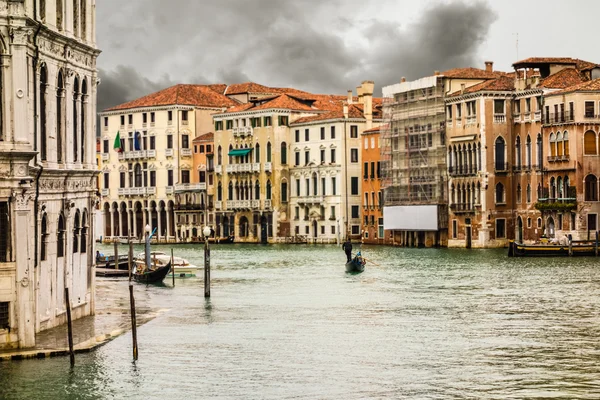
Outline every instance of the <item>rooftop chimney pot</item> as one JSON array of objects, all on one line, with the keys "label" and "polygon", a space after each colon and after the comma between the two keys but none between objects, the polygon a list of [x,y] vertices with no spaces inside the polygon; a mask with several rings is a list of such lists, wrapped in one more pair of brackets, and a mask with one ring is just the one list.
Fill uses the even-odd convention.
[{"label": "rooftop chimney pot", "polygon": [[493,61],[485,61],[485,68],[486,72],[493,72]]}]

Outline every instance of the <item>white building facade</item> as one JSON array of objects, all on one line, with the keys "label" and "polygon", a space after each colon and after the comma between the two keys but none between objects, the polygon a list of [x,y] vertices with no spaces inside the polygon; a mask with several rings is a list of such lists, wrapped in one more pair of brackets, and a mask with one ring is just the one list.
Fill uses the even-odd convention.
[{"label": "white building facade", "polygon": [[96,203],[95,124],[97,71],[96,60],[99,53],[95,41],[95,0],[59,1],[24,0],[16,1],[0,1],[1,92],[0,165],[0,348],[25,348],[35,346],[36,333],[66,322],[65,288],[69,289],[73,319],[94,314],[94,273],[93,211]]}]

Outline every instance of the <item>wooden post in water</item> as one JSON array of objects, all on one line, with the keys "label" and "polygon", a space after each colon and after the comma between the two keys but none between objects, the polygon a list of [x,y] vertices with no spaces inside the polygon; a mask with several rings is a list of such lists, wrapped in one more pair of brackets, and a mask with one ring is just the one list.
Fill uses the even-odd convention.
[{"label": "wooden post in water", "polygon": [[172,276],[172,280],[173,288],[175,285],[175,274],[174,263],[173,248],[171,248],[171,266]]},{"label": "wooden post in water", "polygon": [[133,244],[131,236],[129,236],[128,239],[129,250],[128,253],[128,258],[129,278],[130,283],[132,278],[133,262]]},{"label": "wooden post in water", "polygon": [[133,284],[130,280],[129,284],[130,306],[132,329],[133,353],[133,357],[134,361],[138,359],[138,355],[137,332],[137,324],[136,317],[135,302],[133,290]]},{"label": "wooden post in water", "polygon": [[598,256],[599,237],[599,234],[597,230],[595,233],[595,256]]},{"label": "wooden post in water", "polygon": [[118,241],[114,241],[113,244],[114,242],[114,268],[117,269],[118,269]]},{"label": "wooden post in water", "polygon": [[71,306],[69,295],[69,289],[65,287],[65,293],[66,311],[67,315],[68,333],[68,344],[69,346],[70,364],[73,368],[75,364],[75,360],[73,344],[73,329],[72,325]]},{"label": "wooden post in water", "polygon": [[568,240],[568,250],[569,256],[572,256],[573,255],[572,246],[572,240],[570,237]]},{"label": "wooden post in water", "polygon": [[204,274],[204,297],[209,299],[210,295],[210,252],[208,240],[208,236],[205,236],[204,259],[205,257]]}]

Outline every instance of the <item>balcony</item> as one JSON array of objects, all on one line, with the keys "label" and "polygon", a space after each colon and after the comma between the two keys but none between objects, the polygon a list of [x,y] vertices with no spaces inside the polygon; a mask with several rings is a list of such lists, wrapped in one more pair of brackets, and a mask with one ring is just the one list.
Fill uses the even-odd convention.
[{"label": "balcony", "polygon": [[226,166],[226,173],[228,174],[232,173],[236,170],[235,165],[229,164],[227,165]]},{"label": "balcony", "polygon": [[168,149],[170,148],[166,149],[165,150],[165,156],[168,157],[172,157],[174,153],[173,149],[172,148]]},{"label": "balcony", "polygon": [[265,201],[264,199],[264,207],[262,208],[266,209],[270,209],[272,206],[272,201],[270,199],[266,199]]},{"label": "balcony", "polygon": [[229,209],[246,210],[251,208],[251,200],[232,200],[227,202],[227,203]]},{"label": "balcony", "polygon": [[220,210],[223,208],[222,201],[215,201],[215,209]]},{"label": "balcony", "polygon": [[[458,177],[463,176],[473,176],[477,175],[478,171],[476,167],[472,165],[473,166],[449,166],[448,169],[449,175]],[[436,179],[435,177],[431,177],[428,181],[435,181]]]},{"label": "balcony", "polygon": [[154,187],[131,187],[127,188],[119,188],[118,191],[118,195],[121,196],[136,196],[155,195],[156,193],[156,188]]},{"label": "balcony", "polygon": [[298,198],[298,203],[303,204],[319,204],[323,203],[324,200],[323,196],[315,195],[311,196],[302,196]]},{"label": "balcony", "polygon": [[119,153],[119,160],[135,160],[140,159],[151,158],[156,157],[156,150],[139,150],[135,151],[131,151],[123,153]]},{"label": "balcony", "polygon": [[216,165],[214,168],[216,174],[217,174],[221,175],[222,173],[222,165]]},{"label": "balcony", "polygon": [[253,163],[252,166],[252,172],[255,173],[259,173],[260,171],[260,163]]},{"label": "balcony", "polygon": [[250,126],[246,126],[244,127],[240,127],[232,128],[232,133],[234,137],[238,137],[251,136],[253,135],[253,128]]},{"label": "balcony", "polygon": [[251,200],[251,208],[254,210],[256,210],[260,208],[260,200]]},{"label": "balcony", "polygon": [[500,163],[496,162],[494,165],[494,169],[495,173],[508,173],[509,171],[509,167],[508,163]]},{"label": "balcony", "polygon": [[156,187],[147,187],[146,190],[146,194],[149,195],[156,195]]},{"label": "balcony", "polygon": [[532,113],[528,112],[524,115],[524,122],[530,122],[531,120],[531,114]]},{"label": "balcony", "polygon": [[506,121],[506,115],[504,114],[494,114],[494,123],[498,124],[505,123]]},{"label": "balcony", "polygon": [[102,161],[108,161],[110,157],[109,153],[103,153],[101,157]]},{"label": "balcony", "polygon": [[174,192],[174,187],[172,186],[166,186],[165,189],[166,194],[173,194]]},{"label": "balcony", "polygon": [[539,110],[534,112],[534,121],[541,121],[542,115],[541,110]]},{"label": "balcony", "polygon": [[475,125],[477,121],[476,115],[470,115],[472,116],[467,116],[466,119],[465,126]]},{"label": "balcony", "polygon": [[521,115],[520,113],[517,113],[513,114],[513,122],[516,123],[520,123],[521,121]]},{"label": "balcony", "polygon": [[272,172],[272,163],[270,162],[266,162],[264,165],[264,171],[270,173]]},{"label": "balcony", "polygon": [[180,184],[176,184],[174,187],[175,192],[196,191],[202,191],[206,190],[206,183],[184,183]]},{"label": "balcony", "polygon": [[180,155],[183,157],[191,157],[192,155],[192,149],[188,148],[181,148],[180,151]]},{"label": "balcony", "polygon": [[106,197],[109,196],[109,189],[107,188],[103,189],[101,189],[101,195],[102,197]]}]

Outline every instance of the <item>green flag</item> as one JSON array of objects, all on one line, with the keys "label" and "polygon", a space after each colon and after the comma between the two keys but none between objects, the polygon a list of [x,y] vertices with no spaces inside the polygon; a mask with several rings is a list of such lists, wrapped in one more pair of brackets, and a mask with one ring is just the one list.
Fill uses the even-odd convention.
[{"label": "green flag", "polygon": [[113,146],[116,151],[120,153],[123,152],[123,148],[121,147],[120,132],[118,131],[114,142],[114,146]]}]

